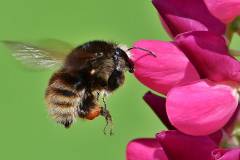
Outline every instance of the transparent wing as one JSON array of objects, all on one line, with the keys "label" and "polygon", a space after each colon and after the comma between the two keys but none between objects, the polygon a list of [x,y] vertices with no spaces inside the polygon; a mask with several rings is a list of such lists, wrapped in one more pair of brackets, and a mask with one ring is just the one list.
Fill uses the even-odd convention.
[{"label": "transparent wing", "polygon": [[64,59],[66,55],[57,53],[58,52],[51,51],[48,49],[43,48],[34,46],[34,45],[28,43],[13,41],[2,41],[3,45],[4,44],[12,51],[12,55],[18,60],[29,67],[37,69],[46,69],[58,66],[62,64]]},{"label": "transparent wing", "polygon": [[37,45],[34,45],[40,47],[38,48],[43,48],[51,53],[52,55],[53,56],[58,59],[65,59],[66,55],[70,53],[74,48],[74,46],[64,41],[56,39],[44,39],[39,41],[35,43],[32,43]]}]

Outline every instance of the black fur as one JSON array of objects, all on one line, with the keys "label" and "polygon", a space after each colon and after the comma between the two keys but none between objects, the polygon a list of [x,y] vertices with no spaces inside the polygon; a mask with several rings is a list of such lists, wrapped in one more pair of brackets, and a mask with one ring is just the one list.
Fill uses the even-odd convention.
[{"label": "black fur", "polygon": [[[104,91],[111,92],[115,90],[124,83],[124,71],[127,70],[133,73],[133,64],[124,51],[118,48],[116,44],[103,41],[92,41],[75,48],[67,57],[65,61],[64,65],[59,71],[54,74],[50,80],[49,86],[57,81],[59,81],[73,90],[72,91],[64,90],[55,90],[56,94],[61,95],[68,97],[74,96],[80,92],[84,92],[81,98],[81,102],[77,109],[77,113],[79,117],[84,118],[87,116],[91,108],[97,105],[98,97],[99,96],[94,93]],[[72,122],[64,122],[65,127],[69,127]],[[110,117],[110,114],[102,114],[107,120],[106,116]],[[105,107],[103,113],[108,113]]]}]

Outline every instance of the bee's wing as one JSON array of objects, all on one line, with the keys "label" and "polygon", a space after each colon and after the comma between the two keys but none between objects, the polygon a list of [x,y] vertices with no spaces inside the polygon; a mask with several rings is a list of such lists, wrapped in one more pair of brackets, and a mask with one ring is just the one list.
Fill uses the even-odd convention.
[{"label": "bee's wing", "polygon": [[64,41],[55,39],[44,39],[39,41],[35,44],[40,48],[43,48],[48,51],[52,53],[51,54],[55,57],[59,59],[65,59],[66,55],[70,53],[73,49],[74,47],[70,44]]},{"label": "bee's wing", "polygon": [[[58,52],[56,50],[48,48],[48,49],[42,47],[38,47],[34,45],[28,43],[13,41],[2,41],[2,43],[6,45],[12,52],[12,55],[18,60],[29,67],[36,69],[46,69],[61,65],[63,62],[66,55]],[[39,46],[44,46],[43,43]]]}]

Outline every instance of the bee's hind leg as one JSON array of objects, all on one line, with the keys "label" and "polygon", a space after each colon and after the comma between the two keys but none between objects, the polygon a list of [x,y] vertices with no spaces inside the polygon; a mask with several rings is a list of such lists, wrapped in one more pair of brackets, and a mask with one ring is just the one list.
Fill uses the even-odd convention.
[{"label": "bee's hind leg", "polygon": [[113,135],[112,124],[112,119],[111,115],[107,109],[103,107],[101,109],[101,115],[105,118],[106,122],[106,124],[103,130],[104,134],[107,135],[109,130],[109,135]]},{"label": "bee's hind leg", "polygon": [[106,124],[103,131],[106,136],[107,134],[108,130],[109,131],[109,135],[113,135],[113,131],[112,126],[113,128],[112,122],[112,118],[110,112],[108,111],[105,99],[105,97],[102,98],[104,105],[104,107],[101,107],[101,111],[100,114],[105,118],[106,122]]}]

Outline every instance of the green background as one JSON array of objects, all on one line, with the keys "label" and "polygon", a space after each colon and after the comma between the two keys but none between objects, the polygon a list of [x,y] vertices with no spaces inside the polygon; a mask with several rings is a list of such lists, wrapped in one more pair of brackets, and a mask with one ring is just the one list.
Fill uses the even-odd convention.
[{"label": "green background", "polygon": [[[153,137],[155,133],[164,128],[161,123],[144,102],[141,97],[148,89],[141,85],[132,75],[127,74],[126,84],[108,98],[107,102],[114,120],[114,136],[104,136],[102,130],[105,124],[104,118],[99,118],[93,121],[86,121],[80,120],[69,129],[66,129],[52,121],[48,115],[44,100],[44,92],[50,76],[53,71],[35,72],[26,70],[10,55],[8,50],[2,44],[0,47],[0,82],[0,159],[9,160],[46,160],[50,159],[57,160],[76,159],[99,160],[121,160],[125,159],[125,151],[126,145],[130,140],[140,137]],[[66,41],[75,45],[91,40],[98,39],[111,40],[126,44],[130,46],[134,42],[141,39],[167,39],[168,37],[161,26],[158,17],[157,13],[149,0],[123,0],[119,1],[113,0],[69,0],[65,1],[57,0],[0,0],[0,40],[34,41],[49,38],[54,38]]]},{"label": "green background", "polygon": [[[44,101],[44,92],[50,76],[53,71],[35,72],[23,69],[23,67],[11,57],[8,50],[1,45],[0,50],[0,125],[0,159],[9,160],[46,160],[51,159],[56,160],[77,159],[96,160],[94,159],[107,160],[121,160],[125,159],[125,151],[126,145],[130,140],[140,137],[152,137],[160,130],[164,129],[161,123],[158,119],[147,106],[142,99],[143,95],[148,89],[139,83],[132,75],[128,74],[125,85],[108,98],[107,102],[113,117],[115,136],[105,136],[102,132],[105,122],[103,118],[99,118],[93,121],[86,121],[80,120],[76,123],[70,129],[66,129],[54,123],[48,115]],[[149,0],[123,0],[119,1],[113,0],[69,0],[65,1],[57,0],[38,0],[1,0],[0,5],[0,40],[34,41],[49,38],[54,38],[66,41],[75,45],[91,40],[98,39],[111,40],[126,44],[130,46],[134,42],[141,39],[156,39],[169,40],[159,21],[157,13]],[[232,46],[237,47],[237,41],[234,41]]]}]

